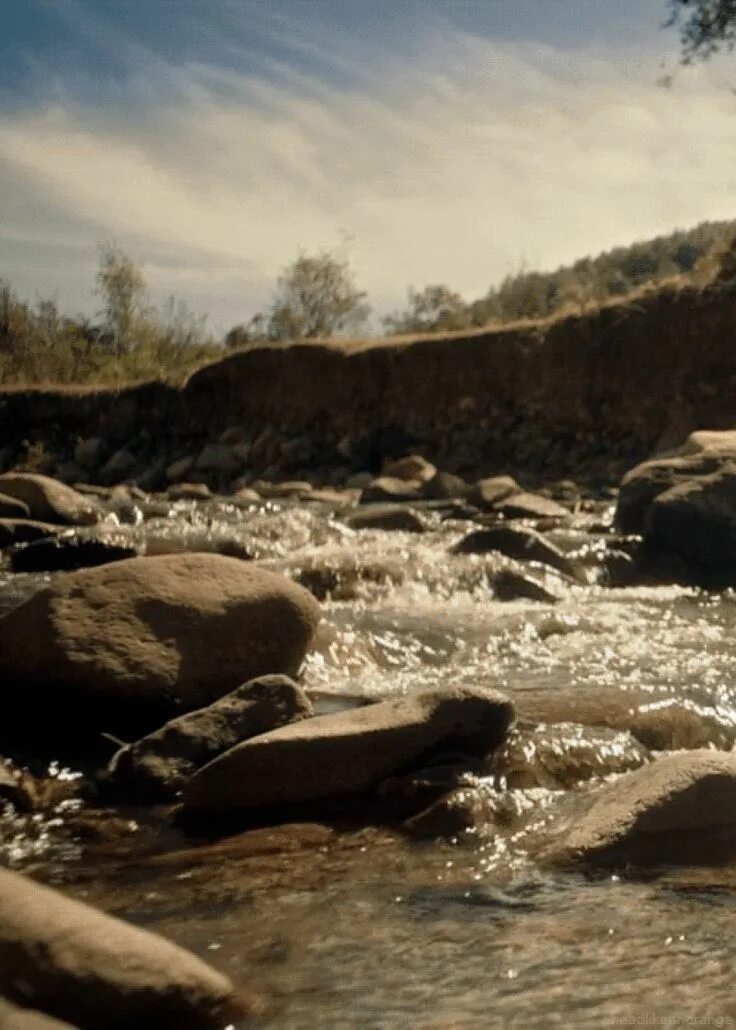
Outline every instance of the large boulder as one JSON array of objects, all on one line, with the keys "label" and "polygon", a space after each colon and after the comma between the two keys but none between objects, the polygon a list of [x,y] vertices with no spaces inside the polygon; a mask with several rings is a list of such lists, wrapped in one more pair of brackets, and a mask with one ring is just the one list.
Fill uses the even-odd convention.
[{"label": "large boulder", "polygon": [[33,520],[57,524],[72,525],[93,524],[102,518],[102,511],[92,498],[83,495],[55,479],[40,474],[22,473],[7,473],[0,476],[0,493],[22,502],[28,509],[29,517]]},{"label": "large boulder", "polygon": [[688,864],[713,863],[736,855],[736,754],[703,749],[672,754],[625,775],[604,788],[588,811],[570,831],[557,858],[599,864]]},{"label": "large boulder", "polygon": [[637,557],[643,573],[662,579],[683,581],[711,588],[719,588],[736,584],[736,431],[703,431],[691,434],[677,454],[647,461],[630,471],[622,482],[616,514],[616,524],[622,530],[643,535],[643,544]]},{"label": "large boulder", "polygon": [[[302,688],[286,676],[274,674],[252,680],[205,708],[180,716],[138,741],[123,748],[113,757],[105,777],[106,785],[121,794],[150,802],[170,799],[180,790],[197,769],[238,743],[286,724],[312,715],[312,706]],[[3,783],[0,778],[0,797]]]},{"label": "large boulder", "polygon": [[434,691],[294,723],[234,747],[198,771],[183,790],[183,802],[191,810],[222,812],[368,791],[395,772],[409,766],[441,745],[449,751],[489,754],[503,740],[513,717],[513,707],[506,697],[492,690],[457,688],[451,691]]},{"label": "large boulder", "polygon": [[253,1008],[253,1002],[237,994],[231,982],[192,954],[158,936],[118,920],[14,872],[0,870],[0,990],[12,1002],[40,1010],[79,1026],[127,1030],[132,1027],[218,1028]]},{"label": "large boulder", "polygon": [[58,576],[50,585],[0,619],[0,681],[18,703],[24,699],[32,714],[42,712],[48,720],[52,709],[63,711],[66,721],[87,720],[113,732],[118,715],[161,719],[206,705],[249,679],[272,672],[296,675],[319,619],[319,605],[305,589],[275,573],[232,558],[211,554],[179,554],[136,558]]},{"label": "large boulder", "polygon": [[691,434],[676,452],[650,459],[636,466],[625,475],[620,487],[615,516],[615,525],[623,533],[640,535],[644,533],[648,510],[655,499],[673,487],[699,477],[709,475],[719,470],[730,460],[736,460],[736,431],[699,431]]}]

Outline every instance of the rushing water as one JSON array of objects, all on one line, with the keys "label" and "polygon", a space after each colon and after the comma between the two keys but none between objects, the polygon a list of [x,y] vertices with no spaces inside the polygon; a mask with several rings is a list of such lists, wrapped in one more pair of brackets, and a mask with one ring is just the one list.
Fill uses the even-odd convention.
[{"label": "rushing water", "polygon": [[[523,722],[507,750],[501,776],[481,782],[497,818],[490,828],[444,842],[412,841],[377,828],[339,834],[320,824],[256,829],[211,844],[187,840],[151,811],[117,811],[90,823],[62,788],[44,815],[9,817],[0,825],[0,859],[65,885],[68,890],[181,942],[233,977],[261,988],[271,1004],[263,1026],[413,1028],[644,1025],[728,1025],[736,1016],[731,987],[736,950],[732,934],[736,868],[663,869],[646,878],[625,875],[588,878],[549,870],[537,857],[543,843],[573,819],[604,779],[642,761],[642,739],[654,749],[697,746],[731,747],[736,731],[736,602],[728,595],[716,597],[677,587],[609,589],[596,581],[607,513],[579,518],[574,528],[551,534],[557,544],[580,559],[580,584],[554,577],[559,603],[493,600],[488,577],[504,558],[448,555],[469,524],[428,510],[426,534],[349,530],[338,515],[316,505],[271,504],[243,511],[225,504],[181,504],[130,530],[155,551],[223,544],[244,546],[251,556],[326,593],[324,621],[304,672],[304,684],[325,707],[331,695],[376,699],[462,683],[499,687],[515,700]],[[0,604],[7,608],[41,585],[45,577],[0,575]],[[54,779],[68,783],[68,773],[54,768]]]}]

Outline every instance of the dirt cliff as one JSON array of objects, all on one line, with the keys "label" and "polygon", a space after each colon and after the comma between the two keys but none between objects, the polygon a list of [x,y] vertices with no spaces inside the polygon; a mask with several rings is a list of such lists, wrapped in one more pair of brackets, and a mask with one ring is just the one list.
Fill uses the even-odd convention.
[{"label": "dirt cliff", "polygon": [[125,446],[149,462],[193,452],[231,426],[241,426],[250,441],[266,434],[283,445],[254,451],[253,470],[277,466],[287,474],[290,465],[304,469],[377,467],[383,457],[418,450],[444,469],[472,474],[523,470],[530,476],[597,474],[626,467],[655,450],[675,444],[694,428],[726,428],[736,424],[736,288],[728,283],[716,283],[704,289],[667,289],[585,314],[493,331],[377,341],[266,347],[235,353],[198,370],[181,388],[155,382],[118,389],[16,389],[0,391],[1,460],[7,467],[32,446],[67,461],[79,439],[101,436],[111,446]]}]

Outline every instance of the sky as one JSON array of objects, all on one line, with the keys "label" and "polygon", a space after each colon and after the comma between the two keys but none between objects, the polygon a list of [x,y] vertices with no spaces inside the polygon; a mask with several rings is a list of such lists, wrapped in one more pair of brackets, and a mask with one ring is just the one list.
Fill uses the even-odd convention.
[{"label": "sky", "polygon": [[[154,300],[179,295],[218,333],[268,307],[279,272],[300,254],[341,248],[373,305],[375,319],[405,304],[408,288],[444,282],[471,301],[508,275],[526,268],[552,269],[583,256],[711,219],[736,218],[736,54],[679,70],[677,32],[667,28],[665,0],[0,0],[0,275],[28,300],[54,295],[66,311],[93,314],[101,306],[93,292],[98,244],[114,241],[143,268]],[[666,89],[659,79],[674,71],[674,82]]]}]

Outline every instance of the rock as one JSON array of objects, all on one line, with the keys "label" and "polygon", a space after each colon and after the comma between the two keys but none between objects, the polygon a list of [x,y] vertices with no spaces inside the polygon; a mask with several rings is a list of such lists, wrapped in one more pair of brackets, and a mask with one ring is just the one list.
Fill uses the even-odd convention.
[{"label": "rock", "polygon": [[440,744],[472,754],[490,752],[502,741],[513,718],[513,707],[502,694],[477,688],[459,688],[445,692],[435,691],[294,723],[240,744],[196,772],[183,791],[183,803],[190,810],[223,812],[280,803],[305,801],[369,790],[398,770],[416,762]]},{"label": "rock", "polygon": [[467,495],[469,488],[467,483],[460,477],[447,472],[437,471],[433,477],[424,483],[421,492],[423,498],[430,500],[441,500],[463,498]]},{"label": "rock", "polygon": [[30,509],[23,501],[0,493],[0,519],[28,519],[30,516]]},{"label": "rock", "polygon": [[356,491],[321,488],[322,489],[312,489],[310,493],[305,493],[300,499],[305,503],[311,503],[328,505],[334,508],[340,508],[351,507],[355,505],[360,494]]},{"label": "rock", "polygon": [[30,775],[7,760],[0,759],[0,806],[4,803],[10,803],[17,812],[31,812],[36,808],[38,801],[38,795],[35,783]]},{"label": "rock", "polygon": [[57,577],[50,585],[0,619],[0,680],[7,691],[22,684],[22,698],[36,715],[41,704],[48,721],[55,706],[58,717],[92,723],[115,733],[115,726],[141,715],[148,722],[207,705],[250,678],[273,672],[296,675],[319,619],[320,607],[306,590],[276,574],[235,559],[209,554],[185,554],[135,558]]},{"label": "rock", "polygon": [[366,506],[345,519],[347,525],[354,530],[374,529],[420,533],[425,531],[426,527],[424,520],[415,512],[408,508],[397,505],[383,505],[378,504]]},{"label": "rock", "polygon": [[182,483],[169,486],[166,493],[169,500],[174,501],[186,500],[199,501],[205,501],[211,499],[212,494],[209,488],[206,484]]},{"label": "rock", "polygon": [[169,483],[183,481],[194,467],[194,458],[187,456],[178,459],[169,464],[165,471],[165,477]]},{"label": "rock", "polygon": [[423,810],[405,820],[402,825],[404,830],[414,836],[422,838],[453,838],[469,831],[475,831],[494,821],[495,811],[490,798],[486,792],[472,787],[463,787],[451,791],[443,795]]},{"label": "rock", "polygon": [[127,533],[108,530],[91,532],[80,531],[47,537],[13,548],[10,554],[10,564],[13,572],[40,572],[67,571],[98,566],[135,557],[140,553],[138,547]]},{"label": "rock", "polygon": [[139,461],[126,446],[111,455],[100,471],[99,478],[104,483],[113,484],[134,476],[139,469]]},{"label": "rock", "polygon": [[246,444],[250,435],[244,427],[240,426],[230,426],[224,430],[219,439],[220,443],[228,445]]},{"label": "rock", "polygon": [[19,519],[0,519],[0,548],[4,548],[18,544],[27,543],[56,535],[64,531],[60,526],[31,520]]},{"label": "rock", "polygon": [[131,1027],[217,1028],[247,1013],[256,1003],[237,995],[230,981],[189,952],[150,932],[137,928],[16,873],[0,870],[0,989],[13,1002],[34,1007],[83,1027],[103,1027],[107,1030],[127,1030]]},{"label": "rock", "polygon": [[516,481],[511,476],[495,476],[478,481],[469,488],[467,495],[468,501],[481,509],[492,508],[499,502],[513,494],[521,493],[521,489]]},{"label": "rock", "polygon": [[575,578],[579,578],[579,570],[575,562],[570,559],[538,532],[534,529],[499,525],[473,531],[459,541],[452,550],[458,554],[472,554],[497,552],[518,560],[536,561],[549,566],[564,574]]},{"label": "rock", "polygon": [[615,516],[615,526],[624,533],[642,535],[644,531],[647,512],[654,499],[674,486],[718,471],[729,461],[736,460],[736,431],[698,431],[691,434],[675,454],[656,457],[638,465],[624,476],[619,492]]},{"label": "rock", "polygon": [[105,780],[123,795],[148,802],[172,799],[197,769],[238,743],[296,720],[312,716],[312,706],[303,690],[288,677],[281,675],[266,675],[250,681],[206,707],[174,719],[146,737],[120,750],[112,759]]},{"label": "rock", "polygon": [[0,493],[21,501],[27,506],[31,520],[41,522],[66,525],[83,525],[95,523],[100,520],[102,513],[100,508],[91,498],[83,496],[64,484],[44,475],[28,473],[8,473],[0,476]]},{"label": "rock", "polygon": [[393,501],[397,502],[417,500],[421,499],[421,483],[417,481],[411,481],[383,476],[372,480],[370,484],[364,487],[361,494],[361,503],[366,503],[386,501]]},{"label": "rock", "polygon": [[575,823],[555,857],[568,861],[583,861],[594,864],[713,864],[736,854],[736,754],[701,749],[669,755],[624,776],[603,788],[586,814]]},{"label": "rock", "polygon": [[347,489],[352,489],[363,490],[373,482],[374,476],[369,471],[360,471],[353,474],[344,482]]},{"label": "rock", "polygon": [[103,446],[104,448],[103,440],[99,437],[93,437],[78,441],[74,451],[74,462],[83,469],[93,469],[99,465],[102,458]]},{"label": "rock", "polygon": [[243,506],[247,507],[253,504],[258,504],[261,500],[260,494],[252,488],[243,486],[237,489],[229,500],[232,503],[238,506]]},{"label": "rock", "polygon": [[213,472],[232,477],[241,469],[244,462],[234,454],[231,446],[221,443],[210,443],[205,445],[196,460],[195,467],[201,472]]},{"label": "rock", "polygon": [[716,472],[679,483],[656,497],[647,510],[640,560],[643,569],[661,579],[680,581],[714,589],[736,585],[736,461],[728,461]]},{"label": "rock", "polygon": [[311,484],[305,481],[287,481],[275,484],[269,484],[262,482],[260,485],[260,491],[264,496],[276,499],[280,499],[299,498],[303,495],[309,494],[313,491]]},{"label": "rock", "polygon": [[570,517],[569,511],[554,501],[536,494],[525,492],[518,492],[498,501],[494,506],[494,510],[507,519],[551,519],[568,521]]},{"label": "rock", "polygon": [[489,580],[496,599],[500,601],[509,601],[524,599],[545,603],[555,603],[561,599],[562,594],[555,594],[536,578],[525,570],[506,567],[490,574]]},{"label": "rock", "polygon": [[622,550],[614,548],[606,551],[602,559],[601,582],[606,586],[613,588],[630,586],[638,582],[641,578],[637,564],[632,555]]},{"label": "rock", "polygon": [[0,998],[0,1030],[75,1030],[70,1024],[61,1022],[37,1011],[18,1007],[13,1005],[4,998]]},{"label": "rock", "polygon": [[437,473],[436,467],[419,455],[410,455],[402,458],[391,460],[385,463],[382,472],[382,476],[410,482],[428,483]]}]

